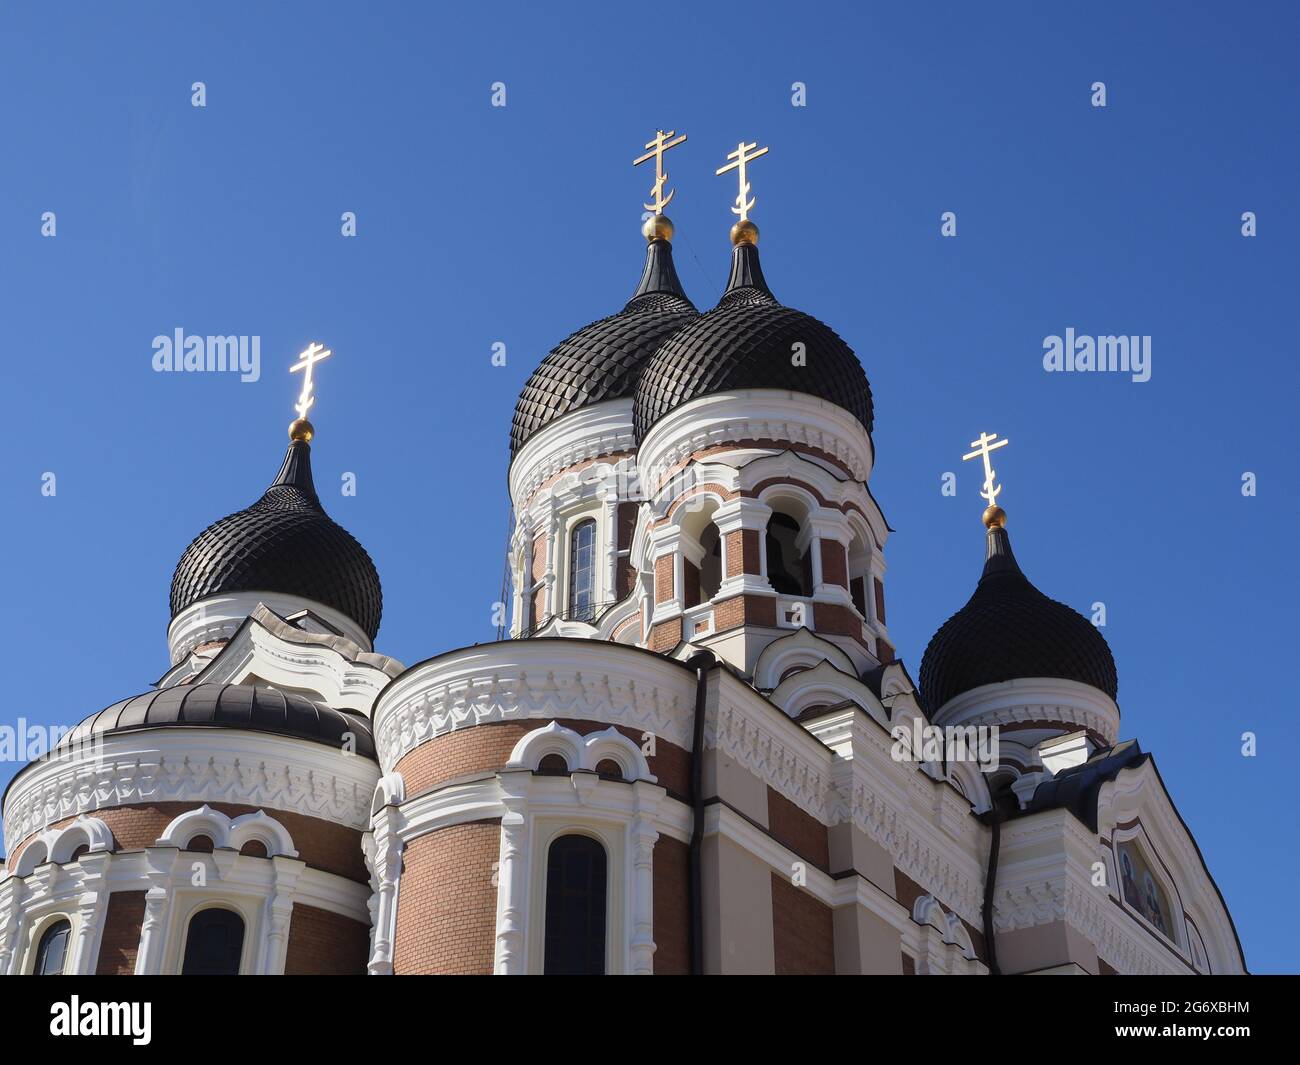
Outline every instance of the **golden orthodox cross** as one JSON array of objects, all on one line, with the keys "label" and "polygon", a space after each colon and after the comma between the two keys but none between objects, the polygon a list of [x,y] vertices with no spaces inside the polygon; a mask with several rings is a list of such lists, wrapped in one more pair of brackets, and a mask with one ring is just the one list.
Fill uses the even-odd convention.
[{"label": "golden orthodox cross", "polygon": [[314,365],[331,355],[332,351],[313,341],[299,356],[299,361],[290,367],[290,373],[304,371],[303,386],[295,408],[300,418],[305,419],[308,411],[314,405],[315,399],[313,393],[313,369]]},{"label": "golden orthodox cross", "polygon": [[662,195],[669,174],[663,169],[663,156],[666,151],[681,144],[687,140],[687,135],[683,134],[675,139],[675,131],[658,130],[654,139],[644,146],[650,150],[633,161],[634,167],[654,157],[656,165],[656,178],[650,192],[654,202],[643,205],[646,210],[654,211],[656,215],[662,215],[663,211],[675,194],[675,190],[670,191],[666,197]]},{"label": "golden orthodox cross", "polygon": [[985,475],[984,487],[980,494],[993,507],[996,503],[996,497],[1002,490],[1002,485],[995,485],[995,471],[990,464],[990,452],[1009,444],[1009,440],[1004,438],[999,441],[996,433],[991,434],[982,432],[978,440],[971,442],[973,451],[963,456],[963,461],[975,458],[982,458]]},{"label": "golden orthodox cross", "polygon": [[719,176],[733,169],[738,169],[739,194],[736,200],[736,205],[730,209],[740,216],[740,221],[747,221],[748,212],[755,204],[756,198],[747,199],[751,190],[746,175],[746,165],[770,151],[768,147],[753,151],[757,147],[756,142],[746,144],[742,140],[735,151],[728,154],[727,159],[734,160],[715,172]]}]

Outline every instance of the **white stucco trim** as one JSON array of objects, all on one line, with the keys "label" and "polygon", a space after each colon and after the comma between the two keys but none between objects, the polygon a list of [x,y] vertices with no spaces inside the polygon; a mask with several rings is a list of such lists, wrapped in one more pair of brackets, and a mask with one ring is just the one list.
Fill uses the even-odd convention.
[{"label": "white stucco trim", "polygon": [[711,394],[683,404],[656,421],[638,448],[638,466],[652,496],[668,471],[694,453],[720,444],[750,440],[801,443],[831,455],[843,463],[858,482],[869,479],[873,461],[873,449],[865,429],[848,411],[818,397],[782,390],[748,389]]},{"label": "white stucco trim", "polygon": [[367,653],[374,649],[370,638],[358,624],[334,608],[310,599],[265,591],[251,591],[211,596],[192,604],[174,617],[169,625],[167,638],[172,665],[178,665],[198,644],[230,639],[260,603],[284,618],[301,610],[310,610]]},{"label": "white stucco trim", "polygon": [[530,503],[530,497],[545,481],[566,469],[582,462],[610,454],[633,451],[636,447],[632,430],[633,414],[631,397],[586,406],[566,414],[534,434],[512,459],[509,474],[510,497],[517,511],[523,509]]},{"label": "white stucco trim", "polygon": [[60,820],[101,809],[134,804],[164,802],[232,802],[320,817],[361,830],[369,824],[369,804],[380,772],[373,760],[318,744],[269,734],[220,728],[166,727],[107,735],[88,755],[31,763],[11,783],[4,810],[6,850],[12,854],[20,841]]}]

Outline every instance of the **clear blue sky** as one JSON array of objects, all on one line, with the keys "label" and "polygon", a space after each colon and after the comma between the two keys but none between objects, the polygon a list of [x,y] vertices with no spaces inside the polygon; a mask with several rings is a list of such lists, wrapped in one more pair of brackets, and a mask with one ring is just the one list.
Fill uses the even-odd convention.
[{"label": "clear blue sky", "polygon": [[[1119,673],[1123,728],[1154,755],[1233,912],[1253,970],[1296,970],[1297,944],[1277,927],[1279,893],[1300,874],[1295,824],[1297,521],[1294,416],[1300,18],[1287,5],[1023,4],[563,4],[4,4],[0,9],[0,360],[6,716],[69,723],[147,687],[165,670],[169,576],[186,543],[213,519],[252,502],[277,471],[297,385],[286,366],[310,338],[324,339],[336,353],[320,370],[315,468],[328,510],[369,548],[386,586],[380,649],[408,662],[492,636],[507,524],[507,443],[512,404],[527,374],[558,339],[625,302],[641,268],[640,211],[650,176],[628,164],[657,126],[690,133],[670,158],[680,276],[699,307],[712,306],[726,278],[732,183],[712,173],[741,136],[773,148],[752,170],[766,274],[778,297],[831,323],[859,353],[875,391],[877,468],[870,484],[895,530],[886,550],[889,627],[915,677],[928,636],[970,595],[983,558],[978,474],[958,458],[984,428],[1011,438],[998,463],[1016,553],[1035,584],[1083,612],[1102,600]],[[261,336],[262,380],[152,372],[152,337],[176,330]],[[1153,379],[1042,372],[1042,338],[1065,332],[1151,335]],[[958,214],[957,238],[939,237],[941,212]],[[942,473],[959,472],[957,498],[940,496]],[[357,212],[358,237],[340,236],[341,212]],[[1240,236],[1242,212],[1257,212],[1259,236]],[[507,108],[488,106],[494,81],[507,83]],[[1106,82],[1108,107],[1090,107],[1091,83]],[[1258,757],[1241,757],[1242,732],[1258,734]],[[790,106],[792,82],[807,83],[807,108]],[[192,82],[207,83],[207,108],[191,107]],[[339,496],[342,472],[357,474],[356,498]],[[1258,474],[1258,496],[1241,496],[1242,472]],[[40,236],[44,211],[57,213],[57,237]],[[495,341],[507,344],[508,366],[490,366]],[[57,474],[57,496],[41,496],[44,472]]]}]

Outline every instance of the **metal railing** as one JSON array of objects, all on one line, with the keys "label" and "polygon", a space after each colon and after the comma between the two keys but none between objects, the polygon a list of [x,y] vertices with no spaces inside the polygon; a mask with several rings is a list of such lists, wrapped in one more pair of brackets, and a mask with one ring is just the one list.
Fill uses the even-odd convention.
[{"label": "metal railing", "polygon": [[519,632],[513,639],[525,639],[535,634],[555,620],[579,622],[594,625],[607,610],[624,600],[611,600],[552,613],[541,621]]}]

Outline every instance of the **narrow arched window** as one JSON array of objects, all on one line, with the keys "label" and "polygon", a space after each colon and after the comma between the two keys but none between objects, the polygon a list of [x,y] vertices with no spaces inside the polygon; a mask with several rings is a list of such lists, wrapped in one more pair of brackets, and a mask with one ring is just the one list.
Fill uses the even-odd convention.
[{"label": "narrow arched window", "polygon": [[578,523],[570,534],[570,575],[568,612],[569,620],[591,621],[595,614],[596,539],[596,522],[589,519]]},{"label": "narrow arched window", "polygon": [[218,908],[209,908],[200,911],[190,920],[181,975],[238,975],[245,928],[243,919],[234,911]]},{"label": "narrow arched window", "polygon": [[564,835],[555,840],[549,848],[546,886],[544,974],[552,975],[599,975],[605,973],[607,859],[604,847],[591,837],[577,835]]},{"label": "narrow arched window", "polygon": [[59,975],[63,974],[71,927],[69,920],[61,919],[50,925],[43,934],[38,945],[33,971],[33,975]]}]

